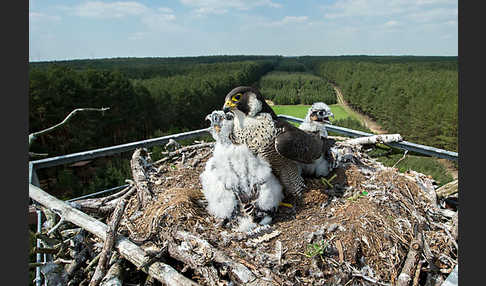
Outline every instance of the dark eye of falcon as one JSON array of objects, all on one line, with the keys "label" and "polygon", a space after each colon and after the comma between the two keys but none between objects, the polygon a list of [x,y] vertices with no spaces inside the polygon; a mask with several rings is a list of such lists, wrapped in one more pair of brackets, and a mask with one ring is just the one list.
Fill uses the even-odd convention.
[{"label": "dark eye of falcon", "polygon": [[239,93],[237,94],[232,97],[232,101],[236,101],[235,102],[240,100],[241,96],[241,93]]}]

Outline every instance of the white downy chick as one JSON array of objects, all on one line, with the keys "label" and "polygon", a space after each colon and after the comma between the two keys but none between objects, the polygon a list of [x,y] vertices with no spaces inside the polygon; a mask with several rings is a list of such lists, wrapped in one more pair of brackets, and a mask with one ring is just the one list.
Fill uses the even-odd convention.
[{"label": "white downy chick", "polygon": [[328,105],[322,102],[316,102],[309,109],[303,123],[299,127],[300,129],[320,137],[324,142],[323,151],[322,155],[311,164],[306,164],[300,163],[299,168],[302,174],[309,176],[324,177],[330,173],[331,169],[331,165],[327,158],[326,154],[333,140],[327,139],[328,135],[325,124],[330,124],[330,117],[334,118],[334,115]]},{"label": "white downy chick", "polygon": [[246,145],[234,145],[229,138],[233,128],[234,118],[232,113],[226,114],[222,111],[214,111],[205,118],[211,121],[210,133],[216,141],[212,157],[207,162],[205,168],[200,177],[204,195],[208,203],[207,209],[209,213],[219,218],[230,220],[237,219],[237,230],[246,233],[258,225],[253,221],[253,217],[262,218],[260,223],[271,223],[271,213],[276,210],[283,197],[282,187],[278,179],[274,176],[268,163],[253,155]]}]

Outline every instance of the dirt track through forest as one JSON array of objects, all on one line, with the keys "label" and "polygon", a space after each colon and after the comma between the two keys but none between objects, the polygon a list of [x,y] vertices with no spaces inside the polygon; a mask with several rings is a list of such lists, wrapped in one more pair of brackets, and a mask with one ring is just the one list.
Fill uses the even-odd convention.
[{"label": "dirt track through forest", "polygon": [[388,132],[385,130],[378,124],[370,118],[370,117],[360,113],[349,106],[349,104],[345,101],[341,91],[337,86],[331,83],[336,93],[338,104],[340,104],[348,113],[352,114],[357,118],[358,118],[360,122],[374,133],[379,134],[385,134]]},{"label": "dirt track through forest", "polygon": [[[360,122],[374,133],[379,134],[384,134],[389,133],[382,128],[379,124],[374,121],[369,117],[351,108],[347,102],[345,101],[341,91],[337,86],[332,83],[330,83],[333,87],[336,93],[338,103],[349,113],[353,115],[360,120]],[[453,178],[454,180],[458,179],[458,171],[451,162],[446,159],[437,159],[438,162],[442,164]]]}]

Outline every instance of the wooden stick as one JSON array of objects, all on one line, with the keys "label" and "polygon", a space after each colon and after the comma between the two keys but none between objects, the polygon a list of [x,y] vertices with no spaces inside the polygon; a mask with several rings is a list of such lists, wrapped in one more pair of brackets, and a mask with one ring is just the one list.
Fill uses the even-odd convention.
[{"label": "wooden stick", "polygon": [[458,181],[457,179],[444,185],[436,190],[435,191],[439,199],[445,198],[449,196],[458,192]]},{"label": "wooden stick", "polygon": [[109,225],[108,230],[107,236],[105,240],[98,264],[89,286],[97,286],[105,275],[106,271],[106,267],[108,266],[108,262],[111,256],[111,253],[117,232],[117,229],[126,205],[126,200],[122,199],[117,205],[113,214],[112,219]]},{"label": "wooden stick", "polygon": [[[113,211],[120,200],[127,198],[133,194],[137,190],[134,186],[130,186],[131,189],[124,193],[121,197],[115,198],[109,201],[106,201],[106,197],[85,199],[77,201],[70,202],[71,205],[74,206],[82,211],[90,214],[102,216],[110,213]],[[119,193],[113,195],[121,195]]]},{"label": "wooden stick", "polygon": [[130,161],[132,173],[139,198],[139,203],[140,201],[142,207],[146,206],[149,201],[152,200],[153,196],[151,191],[149,187],[149,182],[146,173],[145,169],[147,160],[144,157],[149,155],[141,148],[137,148],[134,152]]},{"label": "wooden stick", "polygon": [[[103,240],[105,240],[107,234],[108,226],[96,219],[70,206],[64,202],[50,195],[41,189],[29,183],[29,197],[48,208],[54,208],[60,211],[65,219],[79,226]],[[143,270],[159,281],[168,285],[194,286],[198,284],[178,273],[175,269],[168,265],[161,262],[155,262]],[[121,255],[136,266],[142,265],[147,260],[146,253],[138,246],[125,237],[118,235],[114,245]]]},{"label": "wooden stick", "polygon": [[423,260],[420,260],[417,265],[414,277],[412,286],[417,286],[419,281],[419,278],[423,262]]},{"label": "wooden stick", "polygon": [[102,286],[119,286],[123,285],[122,275],[123,269],[121,265],[121,259],[117,259],[111,266],[107,273],[105,278],[103,279]]},{"label": "wooden stick", "polygon": [[377,135],[355,138],[344,141],[344,143],[349,144],[363,145],[367,144],[388,143],[394,142],[398,142],[403,140],[400,134],[384,134],[382,135]]},{"label": "wooden stick", "polygon": [[165,162],[171,159],[176,156],[181,154],[184,152],[207,147],[211,147],[216,143],[214,142],[206,142],[208,143],[203,143],[186,146],[171,152],[162,152],[164,153],[161,153],[166,155],[167,156],[157,161],[150,165],[157,165]]},{"label": "wooden stick", "polygon": [[34,247],[33,251],[34,253],[51,254],[56,254],[58,251],[58,249],[54,248],[42,248]]},{"label": "wooden stick", "polygon": [[414,239],[411,242],[409,251],[400,275],[398,277],[396,286],[405,286],[409,285],[409,283],[412,277],[412,270],[413,270],[418,258],[419,258],[422,251],[423,245],[422,235],[420,231],[416,228],[415,235]]}]

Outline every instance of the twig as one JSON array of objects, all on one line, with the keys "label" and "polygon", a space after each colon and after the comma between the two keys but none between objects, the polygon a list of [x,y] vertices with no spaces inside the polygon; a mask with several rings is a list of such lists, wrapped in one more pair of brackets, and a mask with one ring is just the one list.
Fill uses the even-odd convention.
[{"label": "twig", "polygon": [[386,286],[390,286],[390,284],[381,282],[374,279],[370,277],[364,275],[360,273],[352,273],[353,278],[354,277],[358,277],[363,279],[374,284],[376,284]]},{"label": "twig", "polygon": [[414,279],[413,280],[413,284],[411,285],[416,286],[417,286],[419,281],[419,278],[423,262],[425,261],[421,260],[418,263],[415,273]]},{"label": "twig", "polygon": [[408,150],[406,150],[405,149],[404,154],[392,167],[393,168],[395,168],[396,165],[405,158],[408,152]]},{"label": "twig", "polygon": [[169,160],[178,155],[182,154],[183,152],[190,151],[194,149],[199,149],[208,147],[212,147],[215,143],[216,142],[206,142],[208,143],[203,143],[192,145],[186,146],[171,152],[163,152],[161,153],[167,156],[149,165],[157,165],[165,162]]},{"label": "twig", "polygon": [[42,248],[34,247],[33,251],[34,253],[51,254],[56,254],[58,251],[58,249],[54,248]]},{"label": "twig", "polygon": [[61,217],[58,223],[47,232],[47,235],[49,235],[53,233],[58,227],[64,223],[64,219],[61,215]]},{"label": "twig", "polygon": [[30,146],[32,142],[36,139],[36,137],[42,134],[48,133],[56,128],[61,126],[65,124],[72,116],[78,112],[83,111],[99,111],[103,112],[111,108],[107,107],[107,108],[102,107],[104,108],[77,108],[67,115],[63,121],[53,126],[40,131],[29,134],[29,146]]},{"label": "twig", "polygon": [[106,274],[106,277],[103,278],[103,282],[102,285],[104,286],[108,286],[123,285],[123,282],[121,277],[123,276],[122,273],[123,269],[121,264],[121,260],[119,257],[111,266]]},{"label": "twig", "polygon": [[339,257],[339,262],[340,264],[344,262],[344,256],[342,244],[340,240],[337,240],[335,244],[336,244],[336,248],[338,249]]},{"label": "twig", "polygon": [[123,198],[117,205],[114,211],[112,220],[108,227],[108,230],[104,244],[97,267],[89,285],[94,286],[98,285],[105,275],[106,271],[107,264],[110,258],[116,235],[118,226],[125,208],[126,202]]},{"label": "twig", "polygon": [[411,279],[411,273],[415,265],[417,259],[422,251],[423,247],[423,242],[421,230],[420,231],[418,225],[415,225],[415,233],[414,238],[411,242],[409,251],[400,275],[398,277],[396,286],[407,286]]},{"label": "twig", "polygon": [[101,251],[100,254],[99,252],[93,260],[92,258],[92,261],[88,264],[89,265],[85,267],[84,272],[87,273],[88,273],[93,266],[98,263],[99,260],[101,255]]}]

